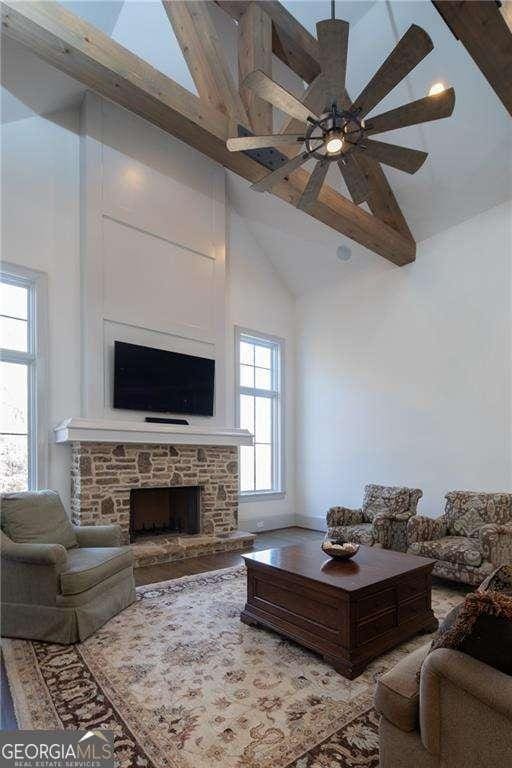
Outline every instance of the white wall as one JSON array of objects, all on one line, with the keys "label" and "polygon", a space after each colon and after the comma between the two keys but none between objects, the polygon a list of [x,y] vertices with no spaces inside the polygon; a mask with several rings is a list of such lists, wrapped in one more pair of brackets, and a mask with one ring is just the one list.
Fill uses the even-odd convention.
[{"label": "white wall", "polygon": [[[279,337],[284,340],[284,415],[283,438],[285,463],[284,472],[285,498],[269,501],[242,501],[239,510],[240,527],[249,531],[266,530],[294,524],[295,520],[295,350],[294,299],[247,228],[245,221],[232,209],[229,214],[227,259],[228,291],[227,370],[233,371],[234,345],[234,327],[237,326]],[[234,424],[234,409],[235,403],[234,376],[229,376],[227,389],[228,395],[227,413],[229,422]]]},{"label": "white wall", "polygon": [[416,262],[404,268],[389,267],[384,261],[353,279],[340,277],[340,282],[297,302],[297,411],[300,415],[297,444],[298,507],[301,521],[322,518],[330,504],[360,505],[363,487],[366,482],[417,486],[425,490],[420,509],[433,517],[442,511],[444,493],[451,489],[511,490],[511,314],[512,206],[507,202],[419,244]]},{"label": "white wall", "polygon": [[[48,277],[48,331],[49,381],[47,402],[48,430],[65,417],[80,413],[80,280],[78,236],[78,193],[79,159],[78,115],[75,110],[53,115],[51,121],[35,115],[2,126],[2,260],[45,272]],[[68,503],[70,481],[69,452],[49,443],[48,484],[62,493],[64,502]]]}]

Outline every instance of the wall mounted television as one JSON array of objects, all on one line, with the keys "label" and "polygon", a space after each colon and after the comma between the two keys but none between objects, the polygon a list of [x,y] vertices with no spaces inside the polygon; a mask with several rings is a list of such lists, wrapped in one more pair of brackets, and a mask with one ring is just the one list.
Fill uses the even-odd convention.
[{"label": "wall mounted television", "polygon": [[115,341],[114,384],[113,408],[166,413],[212,416],[214,405],[215,360]]}]

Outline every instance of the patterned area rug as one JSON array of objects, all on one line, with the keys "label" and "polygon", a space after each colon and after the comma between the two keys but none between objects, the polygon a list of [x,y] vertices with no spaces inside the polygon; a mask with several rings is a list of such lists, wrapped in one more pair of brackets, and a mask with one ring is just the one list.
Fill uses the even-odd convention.
[{"label": "patterned area rug", "polygon": [[[6,666],[20,728],[28,729],[77,728],[83,729],[102,728],[114,730],[118,766],[131,768],[378,768],[378,721],[371,705],[376,678],[409,652],[429,639],[423,634],[377,660],[356,680],[348,681],[322,662],[320,658],[273,633],[241,624],[239,615],[245,601],[245,567],[239,567],[139,588],[137,602],[107,624],[99,632],[77,647],[13,640],[3,641]],[[433,590],[434,609],[439,618],[462,599],[461,591],[444,587]]]}]

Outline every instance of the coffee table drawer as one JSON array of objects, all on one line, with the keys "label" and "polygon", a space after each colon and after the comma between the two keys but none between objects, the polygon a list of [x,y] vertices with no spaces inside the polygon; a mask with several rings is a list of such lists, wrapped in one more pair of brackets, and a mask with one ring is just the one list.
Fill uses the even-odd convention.
[{"label": "coffee table drawer", "polygon": [[373,615],[380,613],[386,609],[394,607],[396,601],[394,589],[386,589],[361,599],[357,603],[357,616],[358,620],[362,620],[368,618]]},{"label": "coffee table drawer", "polygon": [[425,594],[404,602],[399,605],[399,621],[402,622],[407,620],[417,615],[419,615],[427,611],[429,607],[427,594]]},{"label": "coffee table drawer", "polygon": [[357,629],[357,645],[362,645],[391,629],[397,624],[396,617],[396,610],[394,609],[382,614],[376,618],[358,624]]},{"label": "coffee table drawer", "polygon": [[424,574],[419,575],[408,579],[406,581],[399,584],[397,588],[398,592],[398,600],[402,602],[427,591],[427,580]]},{"label": "coffee table drawer", "polygon": [[253,589],[252,602],[266,610],[272,610],[273,606],[287,612],[292,620],[294,616],[319,625],[330,630],[337,630],[340,622],[339,606],[325,600],[324,596],[304,588],[297,588],[281,583],[277,580],[261,580],[256,577],[253,583]]}]

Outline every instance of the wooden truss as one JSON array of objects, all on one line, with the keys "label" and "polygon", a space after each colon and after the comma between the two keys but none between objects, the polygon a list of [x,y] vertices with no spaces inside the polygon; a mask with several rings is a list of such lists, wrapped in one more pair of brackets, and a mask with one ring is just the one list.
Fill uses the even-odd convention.
[{"label": "wooden truss", "polygon": [[[270,134],[272,130],[272,111],[268,104],[247,91],[239,90],[232,77],[211,16],[211,0],[163,0],[163,4],[193,77],[199,96],[194,95],[95,28],[53,1],[7,0],[1,3],[2,33],[30,48],[40,57],[101,95],[141,116],[251,182],[258,181],[268,173],[267,169],[243,153],[230,153],[226,147],[226,139],[236,134],[236,126],[241,125],[254,133]],[[271,74],[272,53],[279,57],[309,84],[305,99],[314,98],[315,79],[320,71],[318,41],[278,3],[271,0],[220,1],[216,3],[236,20],[238,27],[238,60],[240,81],[250,72],[258,68]],[[364,172],[371,190],[368,202],[371,214],[325,184],[318,200],[308,213],[318,220],[400,266],[414,261],[416,245],[379,163],[364,157]],[[309,179],[308,171],[298,169],[272,190],[274,194],[295,206]],[[350,190],[356,200],[358,190]],[[294,130],[289,123],[284,130]]]}]

